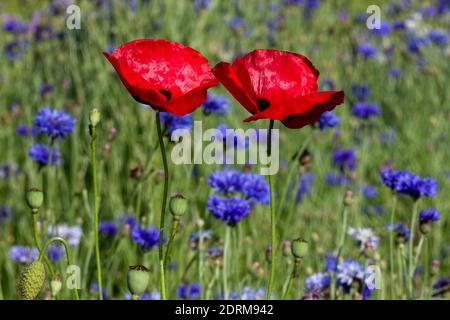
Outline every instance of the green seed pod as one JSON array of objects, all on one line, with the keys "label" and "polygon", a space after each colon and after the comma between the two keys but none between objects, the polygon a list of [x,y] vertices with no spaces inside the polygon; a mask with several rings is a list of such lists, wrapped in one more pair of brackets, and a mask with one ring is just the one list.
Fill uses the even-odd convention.
[{"label": "green seed pod", "polygon": [[60,276],[56,275],[52,278],[52,279],[50,283],[51,291],[52,296],[57,296],[59,293],[62,287],[62,284]]},{"label": "green seed pod", "polygon": [[292,253],[295,258],[300,259],[304,258],[306,255],[308,251],[308,242],[301,238],[300,238],[293,240],[291,243],[291,249]]},{"label": "green seed pod", "polygon": [[91,110],[89,116],[90,125],[93,127],[96,127],[100,121],[101,117],[101,116],[100,112],[96,109],[95,108]]},{"label": "green seed pod", "polygon": [[127,280],[128,288],[132,295],[140,295],[145,292],[149,282],[149,270],[145,266],[141,265],[134,266],[130,266],[127,275]]},{"label": "green seed pod", "polygon": [[186,198],[181,194],[175,194],[170,198],[169,207],[170,211],[174,218],[175,217],[179,217],[185,214],[187,207],[188,202]]},{"label": "green seed pod", "polygon": [[36,211],[42,206],[44,198],[43,193],[42,191],[36,188],[31,188],[27,191],[26,196],[26,200],[29,207],[34,211]]},{"label": "green seed pod", "polygon": [[18,285],[18,289],[19,297],[24,300],[32,300],[36,298],[40,292],[44,284],[45,279],[46,275],[45,268],[43,263],[39,261],[34,261],[23,269],[20,276]]}]

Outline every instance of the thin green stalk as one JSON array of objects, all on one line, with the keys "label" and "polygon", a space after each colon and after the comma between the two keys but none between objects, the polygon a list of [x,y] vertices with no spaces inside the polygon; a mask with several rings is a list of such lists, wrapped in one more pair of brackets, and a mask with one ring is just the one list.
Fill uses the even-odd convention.
[{"label": "thin green stalk", "polygon": [[411,220],[410,229],[410,235],[408,251],[408,261],[409,265],[408,272],[408,287],[409,299],[414,299],[414,282],[413,284],[414,278],[414,258],[413,254],[414,244],[414,239],[416,222],[418,217],[418,201],[417,199],[414,203],[413,208],[413,212]]},{"label": "thin green stalk", "polygon": [[[348,216],[348,205],[344,204],[342,212],[342,220],[340,234],[336,259],[337,263],[339,263],[339,259],[340,259],[345,242],[347,232]],[[333,273],[331,287],[331,298],[333,301],[336,297],[336,287],[335,280],[336,276],[334,271]]]},{"label": "thin green stalk", "polygon": [[229,256],[230,236],[230,226],[227,226],[226,228],[224,244],[224,250],[223,271],[223,278],[224,300],[228,300],[229,296],[228,295],[228,270]]},{"label": "thin green stalk", "polygon": [[96,143],[95,145],[96,137],[96,127],[91,125],[90,127],[91,141],[91,153],[92,175],[92,179],[94,198],[94,228],[95,246],[95,250],[97,271],[98,293],[98,299],[103,301],[103,293],[101,267],[100,253],[99,232],[99,202],[97,186],[97,178],[96,155]]},{"label": "thin green stalk", "polygon": [[423,282],[422,297],[425,297],[425,299],[429,298],[428,291],[429,293],[429,275],[430,277],[429,270],[429,263],[430,265],[429,258],[429,246],[428,239],[429,238],[425,237],[424,242],[424,261],[425,259],[424,266],[424,275]]},{"label": "thin green stalk", "polygon": [[[37,211],[35,214],[33,211],[32,215],[33,219],[33,232],[35,245],[38,250],[39,254],[40,254],[42,250],[41,248],[38,231],[38,215]],[[52,277],[54,274],[54,272],[53,267],[47,256],[45,254],[44,259],[46,264],[48,268],[51,275]]]},{"label": "thin green stalk", "polygon": [[[268,301],[271,296],[272,292],[273,284],[275,276],[276,258],[276,222],[275,209],[274,194],[274,190],[273,175],[269,175],[270,197],[271,224],[271,258],[270,273],[267,290],[267,295],[266,297]],[[267,155],[272,162],[271,155],[272,142],[271,136],[272,130],[274,126],[274,121],[270,120],[269,128],[268,133],[268,138]]]},{"label": "thin green stalk", "polygon": [[172,246],[173,248],[173,242],[178,228],[179,222],[179,218],[175,218],[175,216],[173,220],[172,228],[169,240],[166,251],[164,261],[165,266],[164,264],[165,269],[167,269],[167,264],[171,256]]},{"label": "thin green stalk", "polygon": [[[67,264],[68,266],[72,265],[72,262],[68,244],[64,238],[60,237],[53,237],[47,241],[44,246],[42,251],[40,253],[38,260],[41,261],[46,255],[44,254],[46,251],[49,245],[54,242],[61,242],[63,245],[65,249]],[[79,300],[78,290],[77,289],[75,285],[73,288],[73,292],[74,298],[75,300]]]},{"label": "thin green stalk", "polygon": [[160,222],[160,230],[159,253],[159,258],[160,280],[160,288],[162,300],[166,300],[165,274],[165,268],[163,248],[164,233],[165,223],[165,215],[167,198],[169,186],[169,173],[166,155],[162,132],[161,125],[160,117],[160,113],[158,110],[155,114],[156,118],[156,123],[159,142],[160,148],[164,169],[164,189],[161,209]]},{"label": "thin green stalk", "polygon": [[419,262],[419,260],[423,245],[426,239],[426,235],[422,234],[419,241],[416,251],[416,256],[415,254],[414,262],[412,270],[413,270],[411,274],[410,273],[410,277],[414,277],[414,272]]},{"label": "thin green stalk", "polygon": [[291,274],[289,280],[285,293],[283,297],[284,300],[287,300],[289,296],[289,294],[295,281],[298,277],[301,261],[300,259],[295,259],[293,269]]},{"label": "thin green stalk", "polygon": [[[394,231],[393,231],[389,233],[389,245],[390,263],[389,261],[390,269],[390,287],[391,299],[395,298],[394,297],[394,291],[395,287],[394,282],[395,277],[394,262]],[[393,226],[395,213],[397,202],[397,198],[396,194],[393,194],[392,205],[392,207],[390,215],[390,226]]]}]

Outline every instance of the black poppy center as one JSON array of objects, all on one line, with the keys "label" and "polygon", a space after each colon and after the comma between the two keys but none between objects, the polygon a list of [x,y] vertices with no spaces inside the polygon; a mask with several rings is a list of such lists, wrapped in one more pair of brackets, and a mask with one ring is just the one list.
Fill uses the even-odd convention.
[{"label": "black poppy center", "polygon": [[169,100],[170,102],[172,95],[172,93],[168,90],[163,89],[159,89],[159,92],[165,96],[168,102]]},{"label": "black poppy center", "polygon": [[258,98],[256,101],[258,109],[261,112],[265,110],[270,107],[270,101],[264,98]]}]

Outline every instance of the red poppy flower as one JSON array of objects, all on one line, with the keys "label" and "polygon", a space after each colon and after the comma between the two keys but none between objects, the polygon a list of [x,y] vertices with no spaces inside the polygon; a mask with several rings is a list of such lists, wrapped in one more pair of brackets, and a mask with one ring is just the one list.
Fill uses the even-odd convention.
[{"label": "red poppy flower", "polygon": [[208,88],[215,86],[218,82],[211,70],[207,60],[198,51],[181,44],[164,40],[147,39],[131,41],[117,48],[111,55],[103,53],[116,70],[121,80],[135,100],[141,103],[149,105],[156,110],[167,111],[179,116],[191,113],[205,101]]},{"label": "red poppy flower", "polygon": [[300,128],[306,125],[316,122],[323,112],[332,110],[344,100],[344,91],[332,91],[318,92],[317,80],[320,74],[307,58],[299,54],[275,50],[265,49],[263,50],[256,50],[236,59],[233,64],[221,62],[213,68],[213,72],[226,89],[253,115],[243,120],[247,122],[262,119],[280,120],[287,128]]}]

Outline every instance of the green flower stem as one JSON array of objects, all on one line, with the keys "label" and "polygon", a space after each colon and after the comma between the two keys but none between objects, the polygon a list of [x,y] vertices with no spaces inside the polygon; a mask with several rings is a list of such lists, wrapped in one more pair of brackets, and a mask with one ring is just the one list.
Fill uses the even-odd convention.
[{"label": "green flower stem", "polygon": [[160,115],[160,111],[155,112],[156,119],[156,123],[159,142],[160,148],[164,169],[164,189],[162,203],[160,219],[160,231],[159,252],[160,286],[161,296],[162,300],[166,300],[165,274],[165,268],[163,248],[165,221],[166,204],[169,186],[169,173],[166,155],[162,132],[161,125]]},{"label": "green flower stem", "polygon": [[413,251],[414,247],[414,240],[416,223],[418,216],[418,201],[417,199],[414,203],[413,208],[413,212],[411,220],[410,229],[410,235],[408,251],[408,262],[409,266],[408,271],[408,287],[409,299],[414,299],[414,282],[413,284],[414,276],[414,266],[415,268],[414,261]]},{"label": "green flower stem", "polygon": [[224,244],[224,248],[223,273],[223,280],[224,300],[228,300],[229,296],[228,295],[228,271],[230,244],[230,226],[227,226],[226,228]]},{"label": "green flower stem", "polygon": [[[38,212],[32,212],[33,224],[33,232],[35,245],[38,250],[38,251],[40,255],[42,251],[39,238],[38,229]],[[46,264],[48,268],[51,275],[52,277],[54,274],[54,272],[53,267],[50,261],[46,255],[45,254],[44,259]]]},{"label": "green flower stem", "polygon": [[[343,249],[345,242],[347,232],[348,216],[348,207],[345,203],[342,210],[342,218],[340,234],[336,259],[337,263],[339,263],[339,260],[342,254]],[[334,271],[333,273],[331,287],[331,298],[333,301],[336,297],[336,287],[335,280],[336,276]]]},{"label": "green flower stem", "polygon": [[[270,197],[271,224],[271,258],[270,273],[267,290],[267,295],[266,297],[268,301],[271,296],[272,292],[274,279],[275,275],[276,259],[276,246],[277,248],[276,239],[276,222],[275,209],[274,194],[274,190],[273,175],[269,175]],[[274,120],[270,120],[268,134],[267,157],[271,158],[272,139],[271,135],[274,124]]]},{"label": "green flower stem", "polygon": [[95,250],[97,271],[98,293],[98,299],[101,300],[103,299],[103,293],[101,269],[100,251],[99,236],[99,200],[97,186],[97,178],[96,155],[96,146],[95,142],[96,138],[96,126],[90,126],[91,142],[91,155],[92,175],[92,179],[94,198],[94,228],[95,246]]},{"label": "green flower stem", "polygon": [[180,220],[179,219],[174,217],[173,220],[171,233],[167,247],[164,260],[164,268],[167,269],[167,264],[170,259],[173,246],[173,242],[179,225]]},{"label": "green flower stem", "polygon": [[407,272],[407,268],[406,263],[407,259],[405,251],[405,247],[404,244],[400,244],[399,247],[400,267],[400,274],[402,286],[401,294],[401,298],[404,299],[406,298],[405,295],[403,287],[404,288],[407,286],[406,281],[408,281],[406,276]]},{"label": "green flower stem", "polygon": [[430,276],[429,269],[430,262],[429,261],[429,246],[428,239],[429,238],[425,237],[424,242],[424,261],[425,259],[424,266],[424,280],[422,294],[422,298],[428,299],[429,297],[429,280]]},{"label": "green flower stem", "polygon": [[[394,294],[395,288],[394,281],[395,277],[394,258],[394,231],[393,231],[389,233],[389,253],[390,259],[389,263],[390,267],[389,266],[390,278],[390,290],[391,296],[389,298],[394,299]],[[395,213],[397,202],[397,198],[396,194],[393,194],[392,203],[392,208],[390,214],[390,225],[393,226]]]},{"label": "green flower stem", "polygon": [[413,278],[415,270],[419,262],[419,258],[422,250],[422,248],[426,239],[426,235],[422,234],[419,241],[418,245],[416,249],[416,253],[414,259],[412,271],[412,273],[410,269],[410,274],[409,276]]},{"label": "green flower stem", "polygon": [[285,293],[283,297],[284,300],[287,300],[289,296],[289,294],[296,279],[298,278],[300,269],[301,259],[295,259],[293,269],[291,274],[289,280]]},{"label": "green flower stem", "polygon": [[[72,265],[72,262],[68,244],[65,239],[64,239],[60,237],[53,237],[47,241],[44,246],[42,251],[40,253],[38,260],[41,261],[45,257],[47,256],[43,253],[45,253],[49,245],[54,242],[60,242],[64,245],[66,255],[67,265]],[[73,291],[74,298],[75,300],[79,300],[78,290],[77,290],[76,286],[74,286]]]}]

